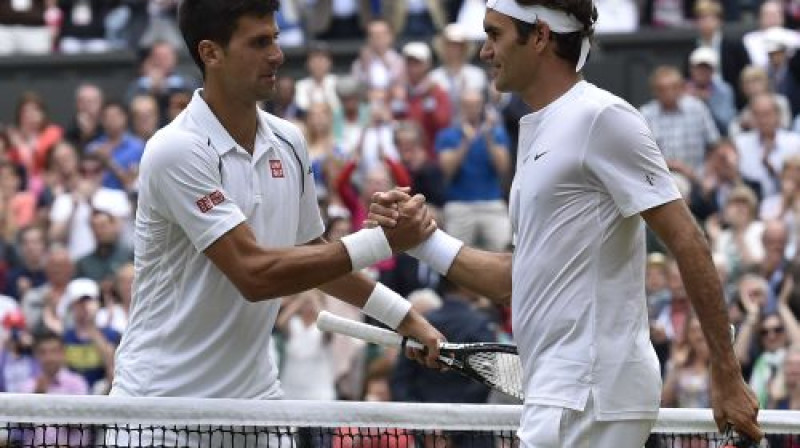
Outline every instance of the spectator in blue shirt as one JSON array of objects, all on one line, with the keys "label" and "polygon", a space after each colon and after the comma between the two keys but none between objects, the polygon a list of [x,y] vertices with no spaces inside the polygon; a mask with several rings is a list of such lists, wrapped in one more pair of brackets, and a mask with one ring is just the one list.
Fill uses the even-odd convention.
[{"label": "spectator in blue shirt", "polygon": [[688,93],[703,101],[708,108],[719,131],[723,136],[727,131],[728,125],[736,117],[735,95],[731,86],[721,78],[717,72],[719,63],[717,53],[709,47],[699,47],[692,52],[689,59],[690,65],[690,79],[687,85]]},{"label": "spectator in blue shirt", "polygon": [[486,108],[484,96],[480,91],[468,90],[461,95],[460,118],[454,126],[445,129],[438,134],[435,145],[446,186],[444,213],[445,225],[449,233],[468,244],[495,251],[505,250],[510,242],[511,232],[506,203],[503,199],[502,182],[510,173],[509,137],[500,123],[498,115],[494,110]]},{"label": "spectator in blue shirt", "polygon": [[112,101],[105,104],[101,114],[101,118],[104,134],[87,145],[87,152],[99,154],[106,164],[106,171],[103,176],[102,185],[107,188],[122,190],[132,190],[138,173],[138,165],[144,152],[144,142],[139,138],[134,136],[128,129],[128,110],[121,102]]}]

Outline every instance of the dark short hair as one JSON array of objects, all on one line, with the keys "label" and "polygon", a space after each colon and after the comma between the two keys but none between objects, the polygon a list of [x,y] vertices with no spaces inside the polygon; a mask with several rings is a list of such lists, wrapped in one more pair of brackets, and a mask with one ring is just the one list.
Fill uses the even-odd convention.
[{"label": "dark short hair", "polygon": [[34,347],[37,348],[46,342],[51,341],[56,341],[63,346],[64,342],[62,336],[50,330],[43,330],[43,331],[36,333],[34,337]]},{"label": "dark short hair", "polygon": [[211,40],[223,46],[227,45],[237,26],[238,20],[244,16],[262,17],[274,14],[279,8],[280,4],[279,0],[183,0],[179,8],[178,19],[179,27],[190,54],[197,65],[204,74],[205,68],[199,54],[198,47],[199,43],[204,40]]},{"label": "dark short hair", "polygon": [[[584,37],[594,38],[594,24],[597,19],[598,13],[593,1],[589,0],[516,0],[521,6],[530,6],[537,5],[567,13],[575,17],[583,26],[582,30],[569,33],[561,33],[551,32],[552,38],[556,43],[555,54],[573,64],[577,65],[580,54],[581,44]],[[518,43],[525,44],[535,29],[537,25],[524,22],[512,17],[518,36]]]},{"label": "dark short hair", "polygon": [[105,101],[101,109],[102,113],[111,108],[117,108],[121,110],[123,114],[127,117],[129,116],[129,111],[127,106],[122,101],[115,99],[110,99]]}]

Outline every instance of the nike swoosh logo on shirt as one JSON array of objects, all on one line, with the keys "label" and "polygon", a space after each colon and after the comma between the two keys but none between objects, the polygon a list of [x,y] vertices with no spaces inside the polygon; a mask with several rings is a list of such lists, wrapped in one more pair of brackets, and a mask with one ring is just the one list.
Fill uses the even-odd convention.
[{"label": "nike swoosh logo on shirt", "polygon": [[535,154],[534,157],[534,161],[538,160],[540,158],[549,152],[550,151],[543,151],[543,152]]}]

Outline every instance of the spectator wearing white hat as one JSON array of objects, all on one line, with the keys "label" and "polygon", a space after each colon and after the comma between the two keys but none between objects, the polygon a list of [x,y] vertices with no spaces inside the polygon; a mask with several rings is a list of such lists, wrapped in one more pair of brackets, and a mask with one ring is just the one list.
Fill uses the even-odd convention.
[{"label": "spectator wearing white hat", "polygon": [[761,4],[759,12],[759,29],[746,33],[742,39],[751,61],[755,65],[766,68],[768,64],[768,60],[767,41],[779,35],[786,44],[793,49],[800,45],[800,34],[796,31],[788,29],[784,27],[784,11],[782,2],[775,0],[768,0]]},{"label": "spectator wearing white hat", "polygon": [[735,98],[732,87],[719,76],[718,71],[719,63],[717,53],[709,47],[699,47],[692,52],[689,58],[689,72],[690,78],[687,84],[687,92],[704,102],[709,109],[720,133],[724,134],[727,130],[727,126],[736,115]]},{"label": "spectator wearing white hat", "polygon": [[433,81],[430,76],[432,60],[432,53],[430,47],[425,42],[410,42],[403,47],[402,53],[405,58],[406,72],[406,84],[397,86],[391,91],[392,109],[395,119],[409,119],[417,122],[422,126],[425,136],[425,144],[430,156],[434,157],[433,143],[439,131],[447,127],[451,120],[451,103],[447,92]]},{"label": "spectator wearing white hat", "polygon": [[103,380],[105,384],[109,384],[113,374],[113,360],[115,348],[118,344],[121,336],[118,332],[109,327],[99,328],[96,324],[96,315],[99,305],[100,289],[95,281],[84,278],[79,278],[71,281],[60,307],[63,313],[69,312],[72,316],[72,325],[67,326],[63,335],[63,339],[66,349],[66,362],[70,369],[82,375],[92,389]]},{"label": "spectator wearing white hat", "polygon": [[435,83],[448,92],[450,103],[454,108],[453,115],[457,115],[456,107],[463,92],[467,90],[473,90],[485,92],[487,88],[487,76],[485,70],[469,63],[476,51],[474,43],[470,42],[462,25],[454,23],[447,26],[443,31],[434,41],[434,49],[442,64],[431,72],[430,79]]}]

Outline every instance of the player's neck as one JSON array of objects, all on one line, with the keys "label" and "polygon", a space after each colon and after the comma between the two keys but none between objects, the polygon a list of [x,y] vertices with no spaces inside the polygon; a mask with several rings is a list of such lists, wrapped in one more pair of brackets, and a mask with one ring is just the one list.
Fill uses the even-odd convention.
[{"label": "player's neck", "polygon": [[576,84],[583,79],[582,75],[573,71],[565,70],[553,70],[544,76],[538,76],[536,81],[530,83],[524,91],[519,92],[524,102],[535,111],[541,110],[559,98],[571,89]]},{"label": "player's neck", "polygon": [[254,150],[255,140],[258,126],[257,111],[257,101],[238,98],[234,95],[229,95],[221,88],[207,83],[203,91],[203,97],[211,110],[219,121],[236,143],[252,154]]}]

